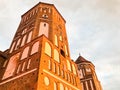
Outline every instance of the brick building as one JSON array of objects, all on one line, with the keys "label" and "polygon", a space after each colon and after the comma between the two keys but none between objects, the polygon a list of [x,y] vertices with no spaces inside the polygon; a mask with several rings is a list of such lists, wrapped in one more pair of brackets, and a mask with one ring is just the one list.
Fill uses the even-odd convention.
[{"label": "brick building", "polygon": [[42,3],[40,2],[23,15],[22,15],[20,24],[18,28],[11,44],[10,48],[4,52],[0,52],[0,90],[82,90],[78,74],[77,73],[77,68],[75,63],[71,60],[67,37],[66,32],[65,24],[66,22],[59,12],[58,11],[53,4]]},{"label": "brick building", "polygon": [[67,37],[65,25],[66,21],[64,19],[58,11],[53,4],[43,3],[40,2],[35,6],[28,11],[23,15],[22,15],[20,24],[18,28],[11,44],[10,48],[5,51],[4,52],[0,51],[0,90],[102,90],[99,80],[97,78],[95,71],[94,65],[89,61],[80,56],[78,58],[75,62],[70,58],[70,54]]},{"label": "brick building", "polygon": [[79,75],[82,87],[82,90],[102,90],[102,88],[100,82],[97,77],[95,70],[95,67],[92,63],[81,56],[79,56],[75,62],[77,64],[78,70],[78,75]]}]

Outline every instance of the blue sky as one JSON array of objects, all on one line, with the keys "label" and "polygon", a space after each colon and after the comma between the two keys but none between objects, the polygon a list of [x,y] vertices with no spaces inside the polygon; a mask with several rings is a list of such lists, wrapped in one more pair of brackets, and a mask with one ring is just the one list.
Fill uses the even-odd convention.
[{"label": "blue sky", "polygon": [[[98,77],[102,84],[103,90],[119,90],[120,88],[120,77],[119,79],[120,73],[120,29],[120,0],[76,0],[72,1],[68,0],[41,0],[43,2],[53,3],[65,19],[66,21],[66,27],[70,48],[71,54],[71,58],[75,60],[78,57],[79,53],[88,60],[92,61],[96,68],[96,70]],[[4,51],[5,49],[9,48],[10,44],[20,22],[21,16],[21,15],[38,3],[40,0],[0,0],[0,42],[1,40],[0,46],[0,50]]]}]

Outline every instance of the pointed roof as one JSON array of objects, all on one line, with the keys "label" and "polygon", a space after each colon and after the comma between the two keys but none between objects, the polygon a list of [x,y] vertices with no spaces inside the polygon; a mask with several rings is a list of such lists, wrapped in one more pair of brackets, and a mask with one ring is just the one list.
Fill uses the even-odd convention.
[{"label": "pointed roof", "polygon": [[92,63],[81,56],[79,56],[75,62],[77,64],[85,62]]},{"label": "pointed roof", "polygon": [[5,60],[7,57],[7,56],[4,52],[0,51],[0,57],[3,57]]}]

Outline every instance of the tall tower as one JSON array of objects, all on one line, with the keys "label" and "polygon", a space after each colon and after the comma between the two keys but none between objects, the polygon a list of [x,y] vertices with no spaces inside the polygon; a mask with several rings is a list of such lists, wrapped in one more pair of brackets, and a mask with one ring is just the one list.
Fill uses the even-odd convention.
[{"label": "tall tower", "polygon": [[81,90],[81,87],[79,79],[77,72],[77,69],[75,63],[71,60],[70,55],[67,37],[66,33],[65,24],[66,23],[64,19],[61,15],[57,10],[53,4],[42,3],[40,2],[35,6],[23,15],[22,16],[20,24],[14,37],[9,50],[8,51],[8,58],[4,63],[4,69],[2,69],[2,72],[5,72],[0,76],[2,77],[0,81],[0,90]]},{"label": "tall tower", "polygon": [[75,62],[77,64],[78,68],[78,72],[80,79],[82,87],[82,90],[102,90],[102,88],[100,82],[97,77],[96,73],[95,72],[95,67],[92,63],[81,56],[79,56]]}]

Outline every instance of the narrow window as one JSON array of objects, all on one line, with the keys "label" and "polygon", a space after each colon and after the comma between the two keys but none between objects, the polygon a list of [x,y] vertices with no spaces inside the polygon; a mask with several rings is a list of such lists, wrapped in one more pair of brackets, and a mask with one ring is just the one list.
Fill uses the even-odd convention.
[{"label": "narrow window", "polygon": [[51,57],[51,47],[49,43],[47,42],[45,42],[45,53]]},{"label": "narrow window", "polygon": [[92,81],[90,79],[91,90],[94,90]]},{"label": "narrow window", "polygon": [[68,57],[68,53],[66,45],[65,46],[65,52]]},{"label": "narrow window", "polygon": [[73,76],[71,74],[71,83],[73,83]]},{"label": "narrow window", "polygon": [[49,7],[49,13],[51,13],[51,9]]},{"label": "narrow window", "polygon": [[64,79],[64,70],[61,70],[61,75]]},{"label": "narrow window", "polygon": [[62,36],[58,37],[60,38],[60,41],[62,41]]},{"label": "narrow window", "polygon": [[11,47],[10,52],[10,54],[13,50],[15,45],[15,43],[14,41]]},{"label": "narrow window", "polygon": [[17,70],[16,74],[17,73],[19,73],[21,68],[21,64],[19,64]]},{"label": "narrow window", "polygon": [[82,77],[83,79],[83,73],[81,68],[78,72],[81,79]]},{"label": "narrow window", "polygon": [[54,90],[58,90],[57,87],[57,85],[55,81],[54,83]]},{"label": "narrow window", "polygon": [[76,69],[73,63],[72,65],[72,69],[74,74],[76,75]]},{"label": "narrow window", "polygon": [[64,87],[62,83],[60,83],[60,90],[64,90]]},{"label": "narrow window", "polygon": [[84,90],[84,84],[82,83],[81,82],[82,86],[82,90]]},{"label": "narrow window", "polygon": [[39,46],[39,41],[37,41],[37,42],[33,44],[31,52],[31,55],[37,52],[38,52]]},{"label": "narrow window", "polygon": [[31,31],[28,36],[27,43],[31,41],[32,33],[32,31]]},{"label": "narrow window", "polygon": [[85,82],[86,86],[86,90],[89,90],[87,81]]},{"label": "narrow window", "polygon": [[65,90],[68,90],[68,87],[65,87]]},{"label": "narrow window", "polygon": [[22,38],[18,39],[15,50],[18,48],[19,48],[21,39]]},{"label": "narrow window", "polygon": [[76,81],[76,77],[72,77],[74,78],[74,85],[78,85],[76,84],[77,82]]},{"label": "narrow window", "polygon": [[67,66],[69,71],[71,71],[71,65],[69,60],[67,60]]},{"label": "narrow window", "polygon": [[44,77],[44,82],[47,87],[50,83],[50,81],[48,77]]},{"label": "narrow window", "polygon": [[49,24],[45,22],[41,22],[39,28],[39,32],[38,36],[41,36],[43,34],[47,37],[48,37],[49,29]]},{"label": "narrow window", "polygon": [[25,35],[22,40],[21,46],[23,46],[25,43],[26,39],[26,35]]},{"label": "narrow window", "polygon": [[28,60],[27,69],[31,68],[30,67],[31,59]]},{"label": "narrow window", "polygon": [[68,81],[70,81],[70,76],[68,72],[67,77],[68,75]]},{"label": "narrow window", "polygon": [[57,68],[57,72],[59,76],[60,74],[60,66],[58,64]]},{"label": "narrow window", "polygon": [[52,61],[48,60],[48,68],[50,71],[51,67],[51,62]]},{"label": "narrow window", "polygon": [[21,60],[27,58],[29,50],[29,47],[26,47],[23,51],[21,58]]},{"label": "narrow window", "polygon": [[18,53],[16,54],[10,58],[8,65],[3,76],[3,79],[10,77],[14,74],[17,64],[19,57],[20,53]]},{"label": "narrow window", "polygon": [[63,50],[61,48],[60,52],[63,57],[65,57],[65,54]]},{"label": "narrow window", "polygon": [[57,73],[56,72],[56,65],[57,64],[53,63],[53,72]]},{"label": "narrow window", "polygon": [[57,35],[54,36],[55,41],[54,41],[56,46],[58,46],[58,42]]},{"label": "narrow window", "polygon": [[25,67],[25,61],[22,66],[22,71],[24,71]]},{"label": "narrow window", "polygon": [[57,50],[55,48],[54,50],[54,60],[58,62],[60,62],[59,58],[59,54]]}]

